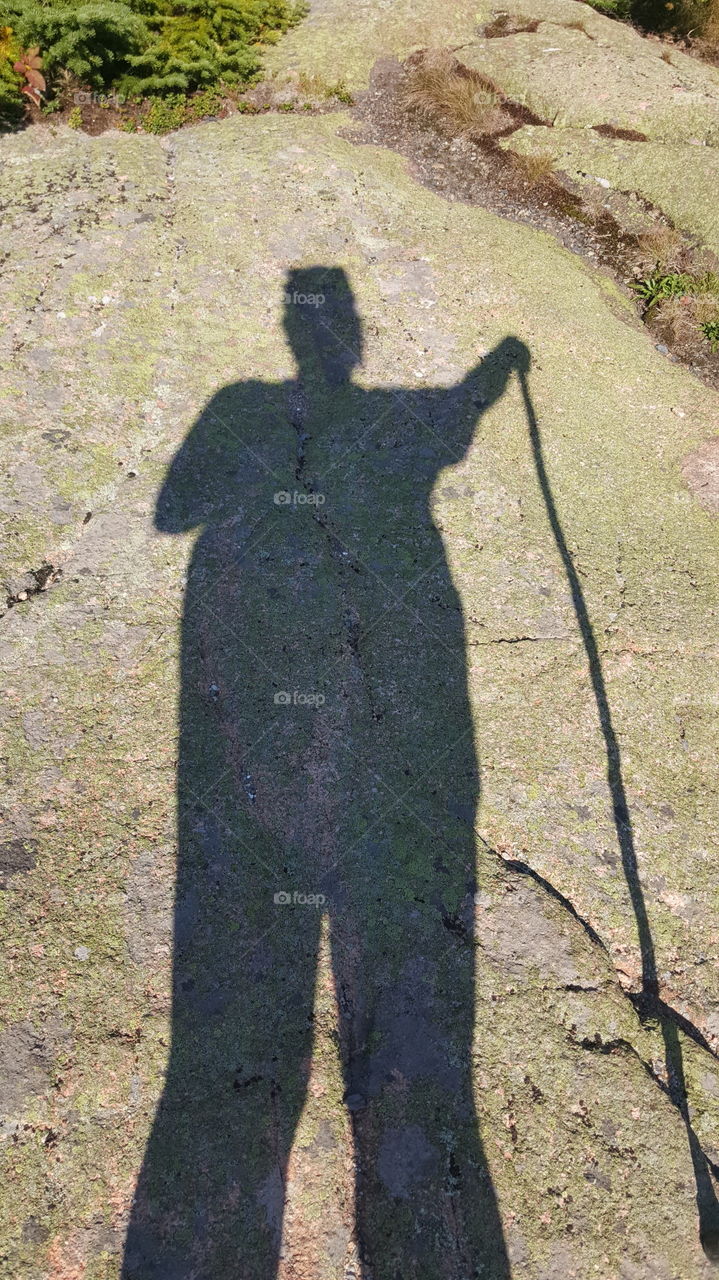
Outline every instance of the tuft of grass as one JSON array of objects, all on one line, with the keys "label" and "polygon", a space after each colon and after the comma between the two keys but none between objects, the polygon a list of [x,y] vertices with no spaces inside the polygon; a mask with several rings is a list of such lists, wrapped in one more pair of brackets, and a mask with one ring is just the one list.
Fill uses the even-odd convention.
[{"label": "tuft of grass", "polygon": [[70,112],[67,118],[67,123],[69,127],[75,130],[81,130],[83,122],[81,110],[79,106],[75,106]]},{"label": "tuft of grass", "polygon": [[433,51],[409,67],[402,95],[404,107],[430,122],[439,125],[454,136],[498,131],[511,118],[501,110],[501,97],[496,91],[486,87],[469,75],[449,53]]},{"label": "tuft of grass", "polygon": [[544,180],[554,172],[554,159],[550,152],[543,151],[532,154],[514,154],[513,158],[525,181],[531,185],[536,185]]},{"label": "tuft of grass", "polygon": [[662,305],[658,315],[663,330],[671,335],[672,341],[686,348],[695,346],[697,337],[708,342],[712,353],[718,350],[719,326],[719,300],[709,295],[686,294],[671,299]]},{"label": "tuft of grass", "polygon": [[691,298],[692,309],[703,336],[709,340],[712,350],[716,350],[716,335],[719,330],[719,293],[700,293]]},{"label": "tuft of grass", "polygon": [[642,255],[648,262],[652,262],[657,270],[677,266],[684,246],[682,234],[670,226],[659,226],[639,236],[638,242],[639,248]]},{"label": "tuft of grass", "polygon": [[300,71],[297,82],[297,86],[300,93],[308,97],[324,99],[334,98],[345,104],[352,104],[354,100],[343,78],[333,82],[329,81],[318,75]]},{"label": "tuft of grass", "polygon": [[485,25],[483,33],[486,38],[500,38],[525,32],[533,33],[537,31],[541,21],[537,19],[525,20],[521,18],[515,17],[505,12],[497,15],[490,24]]}]

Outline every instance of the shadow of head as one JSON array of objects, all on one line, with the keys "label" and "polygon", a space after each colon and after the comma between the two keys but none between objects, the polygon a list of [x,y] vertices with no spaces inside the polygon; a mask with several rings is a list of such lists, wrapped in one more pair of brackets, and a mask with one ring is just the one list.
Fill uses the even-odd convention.
[{"label": "shadow of head", "polygon": [[285,280],[283,322],[286,335],[300,370],[316,375],[320,373],[331,387],[337,387],[348,381],[354,368],[362,363],[363,342],[362,325],[346,273],[341,267],[312,266],[290,270]]},{"label": "shadow of head", "polygon": [[[354,368],[363,362],[363,328],[346,272],[341,268],[318,265],[290,270],[285,279],[283,328],[300,371],[307,378],[320,374],[330,386],[337,387],[350,380]],[[530,352],[525,343],[513,336],[508,336],[493,349],[481,363],[481,377],[491,400],[504,385],[513,369],[521,376],[530,370]]]}]

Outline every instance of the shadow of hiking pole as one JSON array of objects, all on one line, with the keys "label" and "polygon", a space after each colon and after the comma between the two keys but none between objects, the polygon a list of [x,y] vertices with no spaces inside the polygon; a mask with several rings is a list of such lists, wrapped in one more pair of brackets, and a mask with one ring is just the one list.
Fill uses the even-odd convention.
[{"label": "shadow of hiking pole", "polygon": [[657,1021],[662,1033],[669,1096],[685,1123],[695,1178],[700,1240],[706,1256],[719,1264],[719,1208],[709,1163],[691,1126],[681,1046],[676,1023],[682,1021],[660,999],[654,945],[638,869],[634,837],[623,778],[620,748],[614,727],[598,648],[578,574],[569,551],[545,466],[540,430],[530,393],[526,371],[518,369],[535,468],[555,542],[564,567],[588,663],[591,683],[606,751],[607,777],[612,803],[614,821],[624,874],[636,922],[642,960],[642,987],[633,1000],[642,1021]]}]

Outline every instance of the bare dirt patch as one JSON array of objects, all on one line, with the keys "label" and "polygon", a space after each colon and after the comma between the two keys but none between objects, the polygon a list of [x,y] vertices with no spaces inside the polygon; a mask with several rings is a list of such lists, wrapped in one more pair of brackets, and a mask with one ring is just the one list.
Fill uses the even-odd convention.
[{"label": "bare dirt patch", "polygon": [[712,515],[719,515],[719,436],[707,441],[685,458],[682,464],[682,473],[690,490],[704,508]]},{"label": "bare dirt patch", "polygon": [[[543,123],[524,106],[512,102],[490,81],[470,71],[448,55],[434,52],[412,55],[404,65],[393,59],[380,59],[374,67],[368,92],[362,96],[353,113],[362,130],[353,134],[355,141],[382,144],[408,157],[414,178],[449,199],[475,204],[504,216],[553,233],[565,246],[591,259],[621,263],[628,273],[636,255],[636,236],[624,232],[612,215],[590,216],[581,195],[562,182],[555,172],[534,173],[524,160],[501,148],[498,141],[526,123]],[[442,67],[445,81],[450,74],[470,85],[478,103],[475,119],[461,118],[451,108],[447,92],[437,92],[427,72],[428,68]]]}]

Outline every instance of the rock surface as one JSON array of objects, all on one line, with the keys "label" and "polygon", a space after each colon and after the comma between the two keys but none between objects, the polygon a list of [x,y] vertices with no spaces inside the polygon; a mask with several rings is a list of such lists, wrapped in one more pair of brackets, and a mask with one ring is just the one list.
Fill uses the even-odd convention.
[{"label": "rock surface", "polygon": [[639,142],[603,137],[586,129],[528,126],[512,134],[507,144],[511,150],[521,154],[543,153],[551,155],[556,168],[566,173],[586,189],[602,184],[615,190],[635,192],[665,214],[673,223],[719,254],[719,217],[717,213],[715,193],[719,182],[719,154],[715,147],[659,142]]},{"label": "rock surface", "polygon": [[[509,335],[529,347],[536,434],[516,377],[484,413],[463,457],[440,470],[430,503],[463,616],[468,690],[480,773],[476,891],[442,907],[450,964],[460,966],[473,934],[476,999],[472,1084],[487,1170],[505,1237],[505,1261],[477,1273],[528,1280],[601,1275],[602,1280],[702,1280],[714,1272],[700,1245],[691,1143],[719,1162],[719,988],[716,885],[717,509],[694,492],[711,468],[719,421],[717,395],[661,355],[614,284],[544,234],[444,199],[416,184],[398,155],[354,143],[348,114],[300,118],[277,114],[194,127],[166,139],[39,130],[4,139],[0,196],[8,247],[0,282],[4,564],[11,602],[2,618],[5,688],[1,718],[6,797],[3,812],[6,1029],[0,1047],[7,1189],[2,1264],[8,1278],[116,1280],[133,1193],[169,1059],[181,613],[195,529],[165,534],[155,509],[170,463],[209,399],[233,383],[281,388],[295,373],[281,324],[286,273],[299,265],[345,269],[364,325],[364,360],[354,379],[366,392],[452,387]],[[237,1182],[228,1149],[225,1192],[259,1251],[281,1240],[280,1276],[360,1275],[354,1237],[352,1117],[374,1117],[387,1054],[380,1035],[366,1081],[349,1093],[342,1078],[337,1029],[350,996],[335,987],[332,950],[356,945],[329,922],[317,932],[312,1044],[289,1168],[249,1188]],[[377,54],[477,40],[476,7],[365,3],[342,9],[326,0],[272,53],[273,63],[362,85]],[[446,1156],[421,1104],[377,1123],[378,1173],[400,1221],[414,1189]],[[270,1004],[227,1085],[229,1100],[253,1097],[249,1145],[268,1141],[264,1118],[276,1104],[270,1060],[293,1052],[287,1024]],[[299,831],[259,777],[246,783],[244,833],[265,858],[269,830],[291,866]],[[641,113],[657,140],[674,130],[661,87],[670,70],[648,43],[615,24],[611,36],[662,108]],[[357,546],[392,546],[400,493],[411,501],[412,477],[387,455],[386,507],[367,511]],[[260,992],[266,973],[300,966],[281,932],[256,938],[248,918],[235,926],[254,941],[240,962]],[[197,819],[203,861],[222,920],[237,871],[222,832]],[[643,1021],[636,902],[643,896],[661,1000]],[[696,110],[690,126],[712,140],[715,73],[681,60]],[[439,1026],[430,1010],[425,1034],[394,1056],[406,1081],[432,1071]],[[174,901],[174,945],[180,950],[202,931],[202,904],[190,892]],[[205,1027],[234,996],[222,984],[198,982],[190,1016]],[[534,64],[544,30],[482,43],[497,78],[512,40]],[[397,982],[410,1013],[440,957],[428,951]],[[334,618],[338,567],[322,558],[313,588],[321,618]],[[367,664],[383,662],[386,629],[359,613]],[[339,520],[352,482],[342,467],[325,483],[327,511]],[[426,634],[409,620],[398,663],[425,660]],[[249,497],[240,491],[227,526],[245,540]],[[564,27],[550,37],[568,53],[593,41]],[[434,448],[426,422],[410,446],[419,464]],[[131,1259],[128,1276],[151,1276],[151,1245]],[[206,1274],[178,1254],[162,1275]],[[239,433],[242,464],[268,442]],[[567,6],[554,0],[541,26],[561,26]],[[208,706],[225,697],[222,670],[207,686]],[[622,812],[616,782],[611,742],[621,749]],[[588,32],[612,25],[582,8]],[[472,825],[458,786],[457,823]],[[430,765],[449,745],[439,729]],[[704,1179],[702,1223],[713,1222]],[[311,440],[304,466],[318,466]],[[454,1260],[445,1274],[466,1280]]]},{"label": "rock surface", "polygon": [[[575,0],[543,0],[538,6],[531,0],[517,0],[508,12],[515,27],[538,20],[537,30],[487,38],[486,33],[461,50],[464,61],[497,81],[506,92],[519,97],[539,116],[561,127],[586,127],[605,123],[642,132],[653,141],[673,143],[692,142],[715,146],[719,138],[719,71],[672,47],[670,53],[662,43],[644,38],[629,25],[608,19]],[[490,25],[501,9],[489,5],[476,16]]]}]

